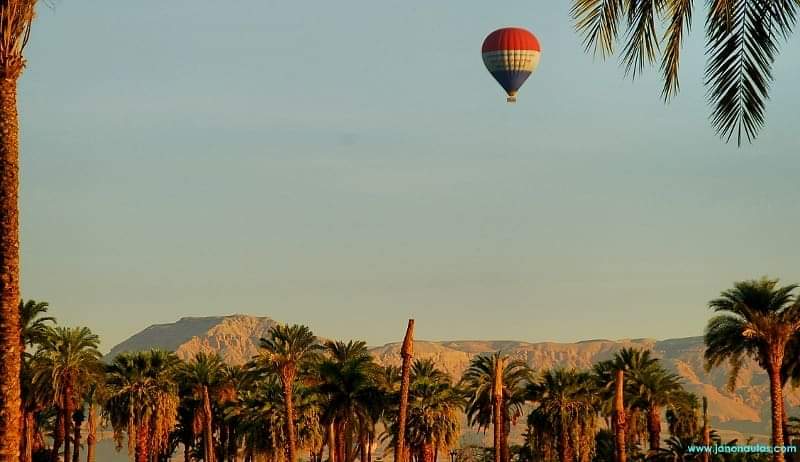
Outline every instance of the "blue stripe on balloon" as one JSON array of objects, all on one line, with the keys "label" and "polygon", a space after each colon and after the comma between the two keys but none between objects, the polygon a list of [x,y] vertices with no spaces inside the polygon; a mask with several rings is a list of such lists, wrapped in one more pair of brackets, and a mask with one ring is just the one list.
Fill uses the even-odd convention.
[{"label": "blue stripe on balloon", "polygon": [[513,70],[509,71],[506,70],[502,71],[496,71],[492,72],[493,76],[504,89],[508,93],[516,92],[531,74],[531,71],[517,70]]}]

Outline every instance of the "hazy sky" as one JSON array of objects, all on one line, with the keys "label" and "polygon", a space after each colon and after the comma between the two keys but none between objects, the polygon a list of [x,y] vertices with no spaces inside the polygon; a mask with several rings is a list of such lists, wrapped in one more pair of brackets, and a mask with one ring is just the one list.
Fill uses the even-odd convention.
[{"label": "hazy sky", "polygon": [[[767,274],[800,282],[800,141],[797,124],[800,33],[785,47],[777,63],[767,126],[755,145],[740,149],[721,143],[709,126],[702,82],[703,10],[682,56],[682,94],[667,107],[659,100],[660,82],[652,73],[635,82],[625,79],[617,61],[602,62],[584,53],[569,18],[569,2],[401,1],[292,2],[255,0],[110,2],[63,0],[53,9],[41,6],[27,54],[29,63],[21,84],[23,297],[49,301],[61,323],[88,325],[102,336],[104,350],[150,324],[176,321],[179,317],[245,313],[307,324],[323,336],[366,339],[371,345],[401,339],[407,317],[417,318],[419,338],[551,340],[699,335],[709,315],[706,302],[735,281]],[[512,106],[482,65],[480,47],[485,34],[504,25],[521,25],[537,33],[543,48],[541,65]]]}]

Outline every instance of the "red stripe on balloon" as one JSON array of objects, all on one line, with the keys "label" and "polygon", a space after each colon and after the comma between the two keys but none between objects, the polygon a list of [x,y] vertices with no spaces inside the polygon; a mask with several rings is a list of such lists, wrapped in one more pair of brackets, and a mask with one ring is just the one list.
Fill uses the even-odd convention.
[{"label": "red stripe on balloon", "polygon": [[487,52],[503,50],[530,50],[541,51],[538,39],[530,32],[521,28],[512,27],[499,29],[489,34],[484,41],[482,48],[482,52]]}]

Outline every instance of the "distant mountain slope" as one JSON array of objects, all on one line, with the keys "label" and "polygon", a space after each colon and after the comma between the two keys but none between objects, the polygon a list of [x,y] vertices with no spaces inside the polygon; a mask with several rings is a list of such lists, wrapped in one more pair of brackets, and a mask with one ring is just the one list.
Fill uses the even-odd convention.
[{"label": "distant mountain slope", "polygon": [[[633,347],[651,349],[663,360],[665,367],[681,376],[688,390],[709,397],[711,419],[717,429],[765,436],[768,432],[769,413],[768,380],[762,370],[752,363],[742,368],[737,388],[733,393],[726,391],[727,369],[720,368],[708,373],[704,370],[702,336],[658,341],[651,339],[591,340],[573,343],[498,341],[415,341],[415,358],[433,358],[439,366],[455,377],[459,377],[474,355],[501,350],[539,370],[555,367],[588,368],[597,362],[609,358],[622,347]],[[240,315],[222,317],[183,318],[175,323],[151,326],[113,348],[107,357],[112,357],[120,352],[142,350],[157,347],[174,351],[182,358],[189,358],[197,352],[219,352],[227,362],[242,364],[256,354],[258,341],[277,322],[269,318]],[[391,343],[370,349],[377,361],[384,365],[400,365],[400,343]],[[786,397],[790,415],[794,415],[800,402],[800,392],[788,389]]]},{"label": "distant mountain slope", "polygon": [[257,353],[258,342],[261,337],[267,336],[269,329],[278,323],[267,317],[257,317],[242,315],[232,315],[219,317],[184,317],[174,323],[153,325],[112,348],[106,358],[112,358],[121,352],[136,351],[158,348],[176,352],[182,359],[187,359],[199,352],[217,352],[227,361],[234,364],[242,364]]}]

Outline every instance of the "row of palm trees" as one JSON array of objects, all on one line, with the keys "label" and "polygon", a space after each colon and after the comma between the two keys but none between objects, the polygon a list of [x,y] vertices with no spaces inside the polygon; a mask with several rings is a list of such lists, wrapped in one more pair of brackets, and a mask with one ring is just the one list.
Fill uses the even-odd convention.
[{"label": "row of palm trees", "polygon": [[[401,378],[399,368],[378,366],[363,341],[321,342],[304,326],[275,326],[260,343],[259,354],[243,366],[226,365],[218,355],[201,353],[184,362],[173,353],[157,350],[119,354],[108,364],[101,363],[97,337],[86,328],[58,328],[46,314],[47,304],[30,301],[20,306],[28,352],[24,362],[24,423],[22,460],[81,460],[82,430],[86,428],[86,461],[93,462],[98,429],[104,422],[111,426],[119,447],[125,446],[137,462],[163,461],[182,446],[184,460],[293,462],[300,450],[307,451],[309,461],[371,462],[377,445],[390,451],[396,442]],[[476,356],[457,383],[431,360],[414,360],[411,370],[405,439],[406,461],[435,462],[443,449],[457,446],[464,415],[468,425],[495,432],[495,457],[502,462],[510,462],[509,434],[527,411],[529,452],[541,460],[592,461],[599,429],[610,428],[614,393],[614,370],[622,368],[630,375],[624,389],[625,413],[630,424],[626,439],[627,452],[636,453],[647,438],[651,452],[660,450],[662,410],[670,420],[670,435],[688,439],[697,435],[697,398],[683,390],[677,377],[666,372],[649,351],[626,349],[589,371],[554,369],[537,374],[523,362],[498,353]]]},{"label": "row of palm trees", "polygon": [[[259,353],[243,366],[228,365],[216,354],[201,353],[182,361],[174,353],[157,350],[119,354],[107,365],[100,360],[99,338],[86,327],[59,327],[47,313],[47,304],[28,301],[20,304],[22,362],[21,461],[80,461],[84,445],[88,462],[94,461],[99,428],[111,427],[119,448],[126,446],[137,462],[165,461],[182,446],[184,460],[296,462],[302,452],[312,462],[372,462],[375,447],[391,452],[397,447],[400,417],[401,369],[377,364],[362,341],[320,341],[306,326],[276,326],[259,343]],[[475,356],[458,382],[429,359],[415,359],[410,367],[403,450],[398,460],[437,462],[440,451],[457,446],[463,423],[483,431],[492,430],[494,461],[510,462],[509,438],[516,424],[525,427],[525,445],[516,454],[521,459],[568,462],[668,457],[686,460],[687,455],[676,456],[690,444],[709,444],[715,435],[709,428],[704,402],[684,389],[678,376],[666,371],[650,351],[626,348],[587,371],[559,368],[535,372],[524,362],[499,352]],[[742,362],[752,358],[767,371],[771,382],[773,443],[781,446],[793,425],[784,410],[782,392],[786,384],[800,382],[798,363],[800,308],[795,285],[781,287],[776,280],[762,279],[738,283],[709,304],[719,314],[709,321],[705,336],[708,368],[729,361],[732,388]],[[662,422],[667,422],[667,447],[662,449]],[[773,454],[773,460],[783,460],[783,454]]]}]

